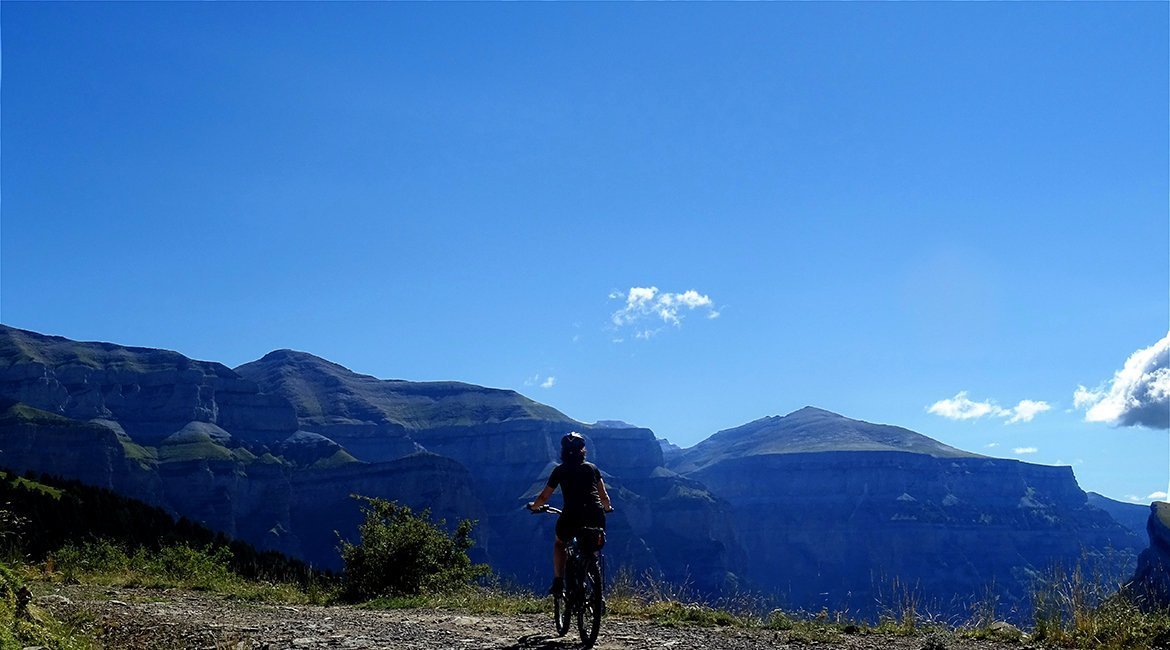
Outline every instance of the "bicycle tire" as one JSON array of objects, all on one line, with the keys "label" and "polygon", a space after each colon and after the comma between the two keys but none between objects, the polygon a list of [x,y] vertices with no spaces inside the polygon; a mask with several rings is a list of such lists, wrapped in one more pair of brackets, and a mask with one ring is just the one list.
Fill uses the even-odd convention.
[{"label": "bicycle tire", "polygon": [[557,636],[564,636],[568,631],[571,625],[572,619],[572,609],[568,600],[563,593],[554,595],[554,620]]},{"label": "bicycle tire", "polygon": [[600,569],[597,563],[593,562],[584,573],[582,584],[582,601],[576,614],[579,634],[582,642],[585,646],[591,646],[595,643],[599,633],[601,618],[604,610],[603,595],[603,584]]}]

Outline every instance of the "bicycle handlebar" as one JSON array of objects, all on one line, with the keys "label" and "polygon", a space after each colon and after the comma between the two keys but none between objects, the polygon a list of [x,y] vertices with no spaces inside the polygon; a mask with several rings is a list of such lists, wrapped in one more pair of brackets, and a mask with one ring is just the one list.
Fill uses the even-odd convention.
[{"label": "bicycle handlebar", "polygon": [[[562,510],[546,504],[534,510],[530,508],[526,505],[525,508],[529,510],[533,514],[545,513],[558,515],[562,514]],[[614,512],[613,506],[603,511],[608,514]]]}]

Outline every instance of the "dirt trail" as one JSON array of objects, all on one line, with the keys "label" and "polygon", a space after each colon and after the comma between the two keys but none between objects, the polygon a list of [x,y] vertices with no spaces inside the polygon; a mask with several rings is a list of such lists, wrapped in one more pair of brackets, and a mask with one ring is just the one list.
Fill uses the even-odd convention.
[{"label": "dirt trail", "polygon": [[[368,611],[349,607],[293,606],[241,603],[202,593],[172,590],[104,589],[81,586],[43,586],[36,604],[64,617],[79,613],[92,622],[93,631],[107,648],[156,650],[170,648],[251,650],[320,649],[514,650],[582,648],[576,636],[555,637],[550,615],[485,615],[429,610]],[[705,649],[715,650],[788,649],[816,647],[855,650],[1021,650],[1019,644],[934,637],[914,638],[869,635],[839,635],[831,642],[817,642],[785,632],[714,628],[666,627],[638,620],[606,617],[596,650]]]}]

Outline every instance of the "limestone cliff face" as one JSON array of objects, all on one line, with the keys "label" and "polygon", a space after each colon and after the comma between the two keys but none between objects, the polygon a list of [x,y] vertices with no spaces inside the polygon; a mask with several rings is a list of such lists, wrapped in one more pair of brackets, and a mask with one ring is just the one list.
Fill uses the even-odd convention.
[{"label": "limestone cliff face", "polygon": [[[337,549],[340,537],[357,543],[357,527],[361,521],[360,502],[350,496],[355,494],[397,501],[419,512],[428,508],[435,519],[445,519],[451,529],[462,519],[482,520],[485,515],[470,476],[461,465],[447,458],[427,453],[421,453],[388,462],[369,464],[350,464],[334,469],[301,471],[292,478],[292,492],[296,501],[290,509],[289,527],[297,533],[301,546],[301,557],[311,558],[318,566],[340,569],[341,564]],[[480,560],[485,559],[481,546],[477,551]],[[482,530],[473,533],[478,540],[482,538]]]},{"label": "limestone cliff face", "polygon": [[[280,350],[234,370],[254,382],[266,393],[283,397],[295,406],[300,428],[325,435],[362,461],[391,461],[424,452],[455,461],[469,479],[474,498],[468,496],[463,511],[480,513],[476,543],[498,572],[538,585],[548,577],[552,521],[528,515],[520,507],[539,492],[559,458],[559,439],[570,430],[586,436],[589,459],[600,467],[620,509],[608,519],[611,530],[610,564],[640,574],[649,570],[670,580],[685,581],[708,593],[734,584],[745,563],[736,539],[726,503],[711,496],[702,486],[664,470],[661,447],[650,430],[612,422],[592,427],[516,393],[455,382],[415,382],[376,379],[303,352]],[[515,553],[517,549],[541,549],[533,553]]]},{"label": "limestone cliff face", "polygon": [[162,485],[154,471],[155,460],[143,449],[135,444],[117,427],[101,421],[81,422],[43,411],[16,402],[0,400],[0,465],[23,472],[29,471],[73,478],[92,485],[134,495],[141,500],[154,505],[163,504]]},{"label": "limestone cliff face", "polygon": [[[731,504],[739,539],[756,564],[752,577],[784,594],[795,607],[817,608],[824,605],[864,612],[883,597],[889,602],[895,576],[901,585],[913,585],[923,602],[934,603],[936,611],[962,610],[969,602],[953,602],[957,593],[972,599],[994,585],[1005,604],[1021,602],[1027,597],[1031,576],[1058,562],[1071,567],[1086,553],[1135,552],[1135,537],[1103,511],[1088,505],[1069,468],[1032,465],[1016,461],[986,458],[927,443],[918,434],[870,425],[814,410],[804,410],[768,423],[769,432],[746,428],[759,444],[748,444],[734,436],[724,436],[725,449],[704,449],[679,463],[694,469],[688,474]],[[845,447],[844,451],[824,451],[829,444]],[[902,439],[912,451],[897,451]]]},{"label": "limestone cliff face", "polygon": [[1155,502],[1150,505],[1147,527],[1149,545],[1139,556],[1137,568],[1129,587],[1138,594],[1143,607],[1150,610],[1164,610],[1170,606],[1170,502]]},{"label": "limestone cliff face", "polygon": [[174,352],[97,343],[81,343],[0,326],[0,398],[5,398],[75,420],[105,419],[117,422],[137,444],[153,445],[192,422],[215,423],[242,438],[274,443],[297,430],[296,414],[285,400],[261,394],[257,386],[218,363],[195,361]]},{"label": "limestone cliff face", "polygon": [[351,493],[393,499],[448,520],[477,519],[475,557],[504,575],[541,586],[549,576],[553,518],[529,515],[521,506],[539,492],[558,460],[560,436],[573,429],[586,436],[589,459],[599,465],[618,511],[609,516],[608,566],[690,585],[704,595],[737,588],[779,593],[794,607],[867,610],[895,578],[943,611],[995,584],[1007,604],[1024,597],[1034,572],[1110,548],[1135,554],[1142,543],[1101,509],[1090,506],[1068,468],[1045,467],[969,454],[899,427],[866,423],[811,408],[722,431],[688,450],[663,445],[650,430],[612,421],[587,425],[514,392],[458,383],[379,380],[304,353],[280,350],[234,370],[165,351],[70,341],[0,326],[0,466],[62,475],[118,490],[266,548],[285,552],[321,566],[339,567],[336,532],[350,538],[360,521],[360,504]]},{"label": "limestone cliff face", "polygon": [[1,464],[19,470],[45,471],[114,488],[268,549],[279,550],[323,566],[338,567],[337,535],[356,531],[361,506],[350,494],[390,498],[454,522],[465,517],[478,520],[476,554],[502,574],[542,584],[548,575],[552,522],[527,515],[520,507],[541,488],[558,459],[560,437],[573,429],[586,435],[591,460],[601,466],[620,510],[612,518],[611,566],[640,574],[648,570],[709,592],[734,583],[744,564],[726,504],[698,484],[664,470],[661,448],[650,431],[614,422],[594,428],[516,393],[455,382],[415,382],[375,379],[305,353],[280,350],[235,370],[165,351],[72,341],[0,326],[0,396],[21,409],[37,407],[42,423],[0,422]]}]

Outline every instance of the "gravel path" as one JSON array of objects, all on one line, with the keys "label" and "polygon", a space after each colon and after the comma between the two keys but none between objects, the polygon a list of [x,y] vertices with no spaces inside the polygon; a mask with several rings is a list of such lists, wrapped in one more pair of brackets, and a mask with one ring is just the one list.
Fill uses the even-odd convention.
[{"label": "gravel path", "polygon": [[[419,609],[386,611],[372,611],[343,606],[288,606],[242,603],[202,593],[172,590],[106,589],[82,586],[45,585],[36,603],[62,617],[82,616],[105,647],[129,650],[179,648],[218,650],[351,649],[488,650],[574,649],[582,647],[576,636],[555,637],[550,615],[487,615]],[[901,637],[870,635],[838,635],[830,641],[806,639],[789,632],[719,628],[667,627],[632,619],[609,617],[605,618],[596,650],[706,649],[715,650],[838,648],[853,650],[1001,650],[1026,648],[1016,643],[965,640],[948,637]]]}]

